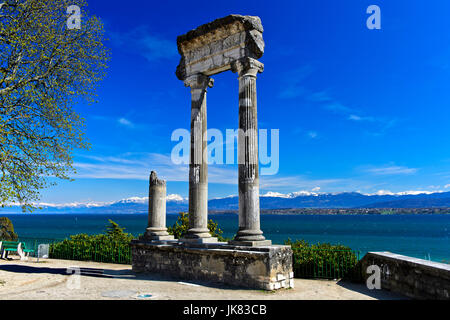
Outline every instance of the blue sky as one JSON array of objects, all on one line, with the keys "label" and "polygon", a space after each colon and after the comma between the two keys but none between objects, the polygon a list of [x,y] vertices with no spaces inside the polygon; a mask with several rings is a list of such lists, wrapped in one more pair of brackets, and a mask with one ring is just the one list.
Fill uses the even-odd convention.
[{"label": "blue sky", "polygon": [[[88,0],[90,12],[104,21],[112,56],[107,77],[100,85],[96,105],[76,105],[76,110],[86,119],[87,133],[92,149],[75,152],[75,166],[78,171],[74,182],[63,182],[42,192],[42,202],[66,203],[71,202],[112,201],[134,196],[147,196],[149,171],[156,169],[161,177],[168,180],[168,193],[188,196],[188,168],[170,163],[170,153],[176,142],[171,141],[171,133],[178,128],[190,129],[190,92],[174,74],[180,58],[176,48],[176,37],[200,25],[232,13],[259,16],[264,27],[265,53],[260,60],[266,67],[257,79],[259,128],[280,130],[280,153],[279,172],[275,175],[261,177],[261,194],[269,191],[285,193],[303,190],[319,190],[323,192],[359,191],[365,193],[374,193],[383,190],[398,192],[409,190],[450,191],[450,125],[450,36],[448,25],[449,1],[381,1],[377,0],[313,1],[128,1],[123,6],[110,1]],[[227,72],[214,76],[215,84],[208,92],[208,127],[221,130],[238,128],[238,82],[236,74]],[[237,167],[232,165],[209,165],[209,198],[237,194]],[[374,3],[381,8],[381,30],[369,30],[366,26],[366,8]]]}]

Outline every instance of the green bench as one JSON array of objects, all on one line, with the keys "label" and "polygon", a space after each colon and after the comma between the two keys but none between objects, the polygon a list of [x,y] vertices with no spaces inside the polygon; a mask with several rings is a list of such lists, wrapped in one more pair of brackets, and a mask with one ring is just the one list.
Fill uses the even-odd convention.
[{"label": "green bench", "polygon": [[26,244],[22,242],[16,241],[2,241],[0,242],[1,252],[1,257],[6,259],[8,255],[9,252],[17,252],[21,259],[22,260],[27,260],[29,256],[30,253],[34,253],[34,250],[26,248]]}]

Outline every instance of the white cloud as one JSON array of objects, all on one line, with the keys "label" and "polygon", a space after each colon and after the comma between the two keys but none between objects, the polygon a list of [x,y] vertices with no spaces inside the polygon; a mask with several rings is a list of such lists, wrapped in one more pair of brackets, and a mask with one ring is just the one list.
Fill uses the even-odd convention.
[{"label": "white cloud", "polygon": [[371,122],[376,121],[373,117],[362,117],[354,114],[350,114],[352,115],[349,115],[348,120],[357,121],[367,121]]},{"label": "white cloud", "polygon": [[[148,202],[148,197],[129,197],[112,203],[119,203],[117,202],[124,203],[139,203],[143,204]],[[184,201],[189,199],[187,198],[183,198],[181,195],[177,194],[168,194],[166,197],[166,201]]]},{"label": "white cloud", "polygon": [[131,30],[131,31],[121,33],[117,32],[109,32],[109,35],[114,45],[123,49],[128,49],[134,53],[136,52],[146,58],[149,62],[153,62],[165,59],[176,59],[178,55],[176,44],[176,42],[154,33],[150,32],[147,27],[141,26]]},{"label": "white cloud", "polygon": [[450,184],[446,184],[444,187],[445,189],[450,188]]},{"label": "white cloud", "polygon": [[338,113],[342,113],[347,114],[353,112],[354,110],[338,102],[334,101],[330,103],[329,103],[324,106],[325,109]]},{"label": "white cloud", "polygon": [[284,74],[284,79],[282,89],[279,94],[280,99],[293,99],[307,94],[307,90],[305,88],[302,84],[307,77],[312,74],[314,68],[310,65],[304,65],[289,71]]},{"label": "white cloud", "polygon": [[344,179],[311,179],[301,176],[282,176],[277,175],[273,176],[260,176],[260,188],[263,189],[284,188],[288,187],[295,190],[304,189],[309,190],[318,186],[318,185],[325,186],[333,184],[341,183]]},{"label": "white cloud", "polygon": [[385,167],[374,168],[370,168],[366,169],[366,172],[377,175],[396,175],[413,174],[417,172],[419,170],[416,168],[410,168],[402,166],[383,166]]},{"label": "white cloud", "polygon": [[127,127],[133,128],[134,126],[134,124],[132,122],[125,118],[120,118],[117,120],[119,124]]},{"label": "white cloud", "polygon": [[312,139],[313,139],[317,137],[318,135],[319,134],[315,131],[310,131],[306,134]]},{"label": "white cloud", "polygon": [[[78,161],[74,163],[77,173],[74,178],[120,179],[144,180],[148,180],[151,170],[156,171],[160,178],[167,181],[176,181],[187,182],[189,175],[189,166],[185,164],[174,164],[171,159],[170,155],[159,154],[155,153],[126,153],[118,156],[109,156],[103,157],[90,155],[83,157],[91,161]],[[238,180],[238,169],[233,166],[225,165],[208,165],[208,181],[212,183],[237,184]]]},{"label": "white cloud", "polygon": [[151,170],[156,171],[158,175],[162,179],[170,181],[187,181],[188,173],[188,166],[184,165],[176,165],[171,162],[170,156],[153,153],[128,153],[112,157],[86,156],[92,161],[86,162],[78,162],[74,163],[77,173],[73,178],[120,179],[148,180]]}]

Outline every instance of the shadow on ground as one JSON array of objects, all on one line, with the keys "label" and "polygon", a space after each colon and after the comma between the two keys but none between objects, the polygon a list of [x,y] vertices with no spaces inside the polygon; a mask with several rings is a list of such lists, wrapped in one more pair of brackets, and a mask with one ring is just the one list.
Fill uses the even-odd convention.
[{"label": "shadow on ground", "polygon": [[[109,269],[95,268],[77,267],[75,263],[65,268],[23,265],[19,264],[6,264],[0,265],[0,271],[4,271],[25,274],[38,274],[71,275],[79,272],[80,275],[85,276],[106,278],[119,279],[125,279],[145,281],[164,281],[177,282],[180,284],[188,286],[202,286],[206,287],[232,291],[241,290],[256,291],[253,289],[231,286],[220,283],[214,283],[197,280],[185,280],[164,275],[158,274],[146,274],[134,273],[130,268],[122,269]],[[343,288],[369,296],[376,299],[385,300],[405,300],[410,298],[408,298],[399,294],[384,290],[370,290],[363,284],[340,280],[336,284]],[[269,291],[264,291],[268,294],[274,293]],[[256,290],[257,291],[262,291],[264,290]]]},{"label": "shadow on ground", "polygon": [[69,275],[77,273],[84,276],[105,277],[111,278],[114,277],[125,278],[126,276],[125,272],[130,271],[131,270],[111,270],[96,268],[85,268],[83,267],[79,268],[75,266],[64,268],[35,267],[31,266],[22,265],[14,264],[10,264],[6,265],[0,265],[0,270],[10,272],[32,274],[38,274],[45,273],[50,274]]},{"label": "shadow on ground", "polygon": [[145,274],[135,273],[129,269],[120,269],[122,270],[94,268],[78,267],[75,264],[66,268],[55,268],[36,266],[37,267],[17,264],[7,264],[5,265],[0,265],[0,271],[3,271],[26,274],[41,274],[70,275],[75,274],[79,269],[79,274],[83,276],[87,276],[109,278],[122,279],[156,281],[166,281],[177,282],[183,285],[190,286],[203,286],[213,288],[228,290],[256,290],[243,287],[230,286],[220,283],[205,282],[198,280],[188,280],[157,274]]},{"label": "shadow on ground", "polygon": [[360,293],[371,297],[380,300],[410,300],[409,298],[400,294],[385,290],[381,289],[377,290],[378,289],[371,289],[373,290],[368,289],[366,285],[361,283],[357,283],[341,280],[336,284],[346,289]]}]

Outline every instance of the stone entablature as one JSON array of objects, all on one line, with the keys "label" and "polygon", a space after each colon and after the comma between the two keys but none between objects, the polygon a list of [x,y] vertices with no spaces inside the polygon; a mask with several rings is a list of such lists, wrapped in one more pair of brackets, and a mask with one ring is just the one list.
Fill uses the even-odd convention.
[{"label": "stone entablature", "polygon": [[176,75],[180,80],[184,80],[189,76],[200,73],[209,76],[225,71],[230,70],[232,62],[247,57],[257,59],[263,55],[264,51],[264,42],[262,37],[263,29],[260,18],[252,16],[232,15],[224,17],[203,25],[177,38],[178,51],[182,57],[176,71]]}]

